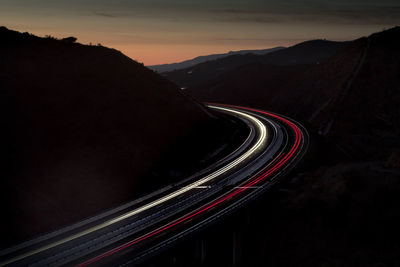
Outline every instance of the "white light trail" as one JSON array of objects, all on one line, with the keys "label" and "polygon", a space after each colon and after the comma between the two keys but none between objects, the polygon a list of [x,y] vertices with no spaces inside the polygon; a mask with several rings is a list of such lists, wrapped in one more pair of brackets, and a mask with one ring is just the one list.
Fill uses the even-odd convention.
[{"label": "white light trail", "polygon": [[73,235],[42,247],[23,254],[1,263],[0,262],[0,267],[36,254],[86,235],[111,225],[121,221],[170,200],[183,194],[193,189],[200,188],[206,183],[211,181],[219,176],[235,167],[253,154],[257,150],[265,145],[267,141],[267,128],[262,122],[255,117],[246,113],[236,110],[228,108],[216,106],[208,105],[211,108],[237,114],[240,116],[244,117],[253,123],[258,129],[260,133],[258,140],[250,149],[239,157],[220,169],[178,190],[131,211],[117,217]]}]

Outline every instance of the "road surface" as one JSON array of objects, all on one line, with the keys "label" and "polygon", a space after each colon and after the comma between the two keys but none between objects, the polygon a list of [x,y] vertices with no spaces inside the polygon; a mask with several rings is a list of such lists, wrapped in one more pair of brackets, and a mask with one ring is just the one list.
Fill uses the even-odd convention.
[{"label": "road surface", "polygon": [[179,239],[183,238],[239,207],[271,187],[288,171],[295,166],[305,152],[308,142],[308,136],[306,130],[296,122],[280,115],[255,109],[225,105],[209,104],[208,106],[216,111],[225,113],[243,120],[250,127],[249,135],[245,142],[232,153],[220,161],[179,183],[171,185],[130,203],[71,226],[0,252],[0,266],[8,265],[15,266],[77,265],[81,266],[110,264],[119,265],[127,263],[134,264],[143,260],[155,253],[172,245]]}]

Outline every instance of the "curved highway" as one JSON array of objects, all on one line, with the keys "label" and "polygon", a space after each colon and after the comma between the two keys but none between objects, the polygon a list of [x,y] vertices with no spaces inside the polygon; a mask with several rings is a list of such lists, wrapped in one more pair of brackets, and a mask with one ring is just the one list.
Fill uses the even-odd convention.
[{"label": "curved highway", "polygon": [[255,109],[227,105],[207,104],[210,108],[238,118],[246,123],[250,129],[248,137],[241,146],[225,158],[202,171],[176,184],[170,185],[144,197],[84,221],[0,252],[0,265],[20,266],[77,265],[81,266],[111,264],[115,265],[134,264],[171,245],[177,240],[184,237],[246,203],[272,186],[302,158],[308,145],[308,135],[306,130],[297,122],[280,115]]}]

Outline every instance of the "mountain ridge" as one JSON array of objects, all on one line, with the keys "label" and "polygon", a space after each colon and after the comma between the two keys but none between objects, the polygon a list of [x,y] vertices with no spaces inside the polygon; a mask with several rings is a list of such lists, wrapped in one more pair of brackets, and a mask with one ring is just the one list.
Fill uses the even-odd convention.
[{"label": "mountain ridge", "polygon": [[[0,203],[5,216],[2,229],[2,246],[54,230],[136,198],[147,192],[172,183],[207,163],[207,159],[214,161],[208,155],[220,148],[223,143],[230,140],[236,126],[215,117],[206,108],[183,93],[177,86],[116,50],[100,46],[81,45],[70,38],[58,40],[52,37],[42,38],[26,33],[21,33],[0,27],[0,117],[3,128],[0,141],[1,146],[2,194]],[[53,214],[48,219],[42,220],[44,214]],[[172,171],[179,174],[169,176]]]},{"label": "mountain ridge", "polygon": [[251,50],[247,50],[231,51],[227,53],[218,54],[214,54],[202,56],[195,57],[195,58],[175,63],[166,64],[152,65],[147,67],[155,71],[160,73],[187,68],[204,62],[226,57],[233,55],[250,54],[261,55],[266,54],[280,50],[286,47],[279,46],[273,48],[265,49]]},{"label": "mountain ridge", "polygon": [[[400,89],[400,65],[400,56],[396,47],[400,46],[400,27],[395,27],[387,30],[354,40],[336,54],[317,64],[309,65],[295,64],[291,66],[281,66],[259,63],[249,64],[236,68],[208,81],[188,88],[187,92],[202,101],[218,101],[241,105],[248,105],[270,110],[293,117],[306,125],[315,134],[325,136],[344,152],[343,159],[353,160],[366,158],[383,159],[397,153],[395,133],[400,126],[397,119],[400,115],[395,107],[400,101],[395,91]],[[376,131],[368,130],[375,127]]]},{"label": "mountain ridge", "polygon": [[[277,188],[248,206],[235,216],[198,235],[194,241],[185,243],[160,259],[159,263],[172,259],[182,265],[195,261],[188,256],[190,248],[196,249],[201,241],[204,245],[205,265],[215,264],[215,260],[225,258],[220,265],[231,262],[232,253],[229,249],[224,255],[220,248],[232,246],[232,236],[237,236],[240,265],[245,266],[269,265],[276,266],[399,266],[400,213],[398,208],[400,204],[400,45],[400,27],[393,28],[354,40],[336,54],[316,64],[271,65],[257,62],[237,67],[203,83],[197,83],[185,91],[203,101],[216,101],[237,105],[250,106],[286,115],[302,123],[310,133],[310,148],[305,161]],[[268,210],[268,214],[262,213],[263,209]]]},{"label": "mountain ridge", "polygon": [[194,86],[204,85],[209,83],[213,80],[237,68],[253,64],[274,65],[281,66],[318,64],[338,52],[346,46],[349,42],[339,42],[323,40],[312,40],[297,44],[293,46],[263,55],[246,54],[244,55],[233,55],[223,58],[198,64],[189,68],[163,73],[163,76],[182,87],[183,88],[190,88]]}]

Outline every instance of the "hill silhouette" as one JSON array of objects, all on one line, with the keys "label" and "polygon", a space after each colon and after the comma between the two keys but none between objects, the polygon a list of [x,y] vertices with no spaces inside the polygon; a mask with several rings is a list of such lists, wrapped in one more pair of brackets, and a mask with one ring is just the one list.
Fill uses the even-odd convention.
[{"label": "hill silhouette", "polygon": [[[203,265],[212,264],[218,258],[220,266],[232,261],[232,236],[237,237],[235,249],[240,252],[235,259],[239,265],[248,266],[263,264],[274,266],[399,266],[400,214],[400,145],[400,26],[351,41],[337,53],[316,64],[306,64],[276,65],[259,62],[238,67],[204,84],[198,83],[186,91],[203,101],[215,101],[256,107],[284,114],[296,119],[306,126],[311,136],[311,146],[307,159],[302,166],[275,190],[218,225],[196,237],[193,242],[185,244],[155,260],[156,264],[173,260],[183,265],[196,260],[183,251],[195,248],[202,244]],[[312,50],[301,56],[306,57],[312,54]],[[230,248],[222,253],[218,248]],[[260,211],[269,210],[266,215]],[[215,232],[220,233],[215,239]]]},{"label": "hill silhouette", "polygon": [[279,66],[319,64],[319,63],[338,52],[347,45],[347,42],[336,42],[324,40],[312,40],[295,45],[291,47],[272,52],[265,55],[248,54],[234,55],[206,62],[184,69],[162,73],[165,77],[182,87],[187,88],[202,86],[205,88],[213,87],[213,83],[217,83],[222,80],[221,76],[228,75],[237,68],[241,68],[247,65],[275,65]]},{"label": "hill silhouette", "polygon": [[232,122],[218,119],[204,107],[183,94],[175,85],[116,50],[100,46],[90,46],[77,43],[74,37],[57,40],[51,37],[40,38],[27,33],[21,33],[0,27],[0,99],[2,128],[1,139],[2,198],[1,203],[3,214],[2,233],[2,246],[7,246],[40,233],[50,231],[136,198],[149,191],[178,180],[220,157],[230,149],[225,143],[241,138]]},{"label": "hill silhouette", "polygon": [[243,55],[248,54],[263,55],[286,48],[284,47],[275,47],[273,48],[257,50],[249,50],[231,51],[227,53],[221,54],[216,54],[201,56],[188,60],[176,63],[147,66],[149,68],[157,72],[161,73],[166,72],[188,68],[201,63],[218,59],[234,55]]},{"label": "hill silhouette", "polygon": [[[199,84],[186,90],[195,97],[203,101],[217,101],[245,105],[256,106],[289,115],[311,126],[319,134],[331,136],[336,140],[344,141],[342,149],[346,150],[348,154],[357,158],[364,156],[385,156],[377,151],[388,151],[381,148],[383,139],[390,136],[397,135],[399,111],[396,107],[399,101],[396,93],[400,85],[400,79],[398,75],[400,57],[397,48],[400,43],[400,27],[395,28],[353,41],[349,44],[339,53],[317,64],[310,65],[300,64],[281,66],[259,63],[242,66],[224,74],[204,85]],[[395,139],[387,143],[388,148],[393,146]],[[383,138],[380,142],[374,143],[377,138]],[[270,55],[281,53],[286,50],[281,50]],[[373,137],[374,133],[381,133]],[[378,124],[380,129],[375,129]],[[366,143],[361,144],[362,140]]]}]

